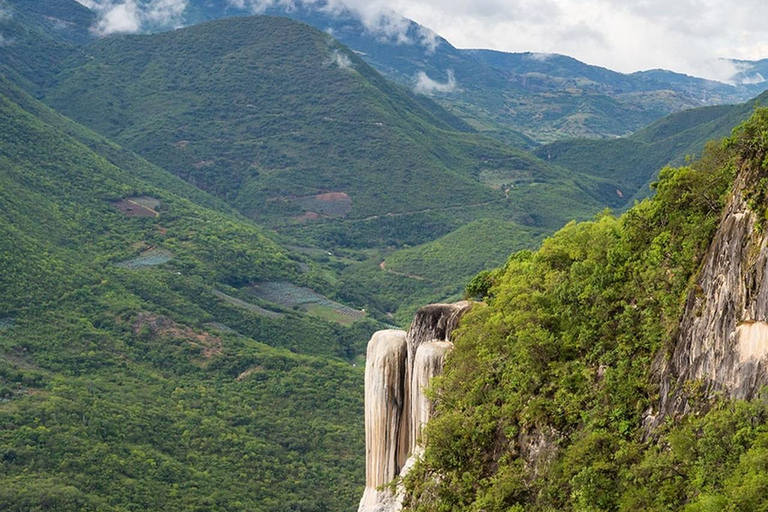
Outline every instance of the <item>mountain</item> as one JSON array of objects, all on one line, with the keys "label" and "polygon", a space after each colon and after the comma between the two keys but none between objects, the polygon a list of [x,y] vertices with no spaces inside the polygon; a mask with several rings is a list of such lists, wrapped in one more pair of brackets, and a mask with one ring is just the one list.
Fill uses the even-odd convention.
[{"label": "mountain", "polygon": [[365,318],[347,326],[323,319],[321,304],[290,308],[251,292],[243,283],[280,284],[285,291],[308,285],[302,257],[278,245],[269,235],[219,200],[49,109],[0,78],[0,284],[0,482],[0,509],[11,511],[50,510],[202,510],[347,510],[362,489],[362,371],[351,363],[377,323]]},{"label": "mountain", "polygon": [[[472,291],[485,298],[463,315],[451,337],[457,312],[468,310],[467,304],[428,306],[419,311],[408,333],[389,330],[374,334],[369,345],[370,360],[366,404],[367,432],[381,432],[367,444],[389,464],[369,465],[369,484],[381,474],[394,475],[405,465],[406,476],[398,483],[406,510],[565,511],[587,510],[624,511],[762,510],[768,503],[764,482],[768,452],[768,407],[765,401],[768,315],[764,306],[766,257],[765,253],[766,169],[768,110],[760,109],[725,141],[710,145],[702,158],[685,167],[664,169],[655,194],[617,218],[607,213],[591,222],[571,223],[543,242],[539,250],[514,253],[504,266],[484,275]],[[422,448],[409,463],[396,452],[403,423],[423,420],[423,402],[402,411],[405,422],[382,424],[372,412],[397,412],[403,402],[378,400],[373,388],[397,396],[404,391],[418,398],[423,385],[415,378],[398,388],[389,379],[405,361],[411,375],[440,372],[419,364],[429,363],[446,368],[431,384],[426,408],[436,410],[421,434]],[[359,510],[367,511],[383,497],[388,500],[380,510],[395,510],[392,486],[368,485]],[[442,341],[441,355],[427,341],[448,338],[454,343]],[[399,349],[408,356],[393,358]],[[442,327],[444,336],[431,334]]]},{"label": "mountain", "polygon": [[659,170],[667,165],[682,165],[688,156],[701,155],[707,141],[727,136],[733,128],[748,118],[756,107],[768,101],[768,93],[764,93],[752,100],[742,104],[698,108],[672,114],[625,138],[609,140],[591,140],[581,139],[558,141],[538,148],[534,153],[547,161],[563,166],[576,172],[612,180],[618,184],[627,205],[631,205],[635,199],[644,197],[650,193],[649,184],[656,179]]},{"label": "mountain", "polygon": [[763,87],[768,75],[768,59],[756,60],[756,61],[733,59],[728,60],[737,67],[737,73],[730,79],[737,84],[759,88]]},{"label": "mountain", "polygon": [[[670,113],[698,106],[744,102],[766,89],[754,73],[746,81],[735,77],[732,85],[661,70],[624,74],[585,64],[569,57],[551,54],[509,53],[484,50],[460,50],[427,28],[392,12],[362,14],[339,3],[317,2],[265,2],[236,4],[225,0],[191,0],[178,17],[167,23],[147,22],[142,30],[157,31],[181,24],[192,25],[202,21],[256,13],[293,18],[325,31],[356,52],[386,77],[433,98],[477,129],[518,147],[530,147],[540,142],[576,137],[602,138],[627,135]],[[741,68],[752,64],[736,63]]]},{"label": "mountain", "polygon": [[0,71],[35,94],[60,70],[63,62],[77,54],[79,45],[87,43],[94,37],[89,30],[97,20],[96,14],[73,0],[25,0],[0,3]]},{"label": "mountain", "polygon": [[278,230],[294,242],[357,248],[424,243],[478,218],[493,216],[551,230],[574,217],[582,217],[615,201],[614,186],[597,179],[575,175],[482,135],[454,129],[458,123],[433,103],[431,108],[383,78],[358,57],[324,33],[286,18],[259,17],[222,20],[162,34],[110,37],[84,48],[85,56],[60,74],[43,99],[47,104],[133,150],[158,165],[225,200],[261,224]]}]

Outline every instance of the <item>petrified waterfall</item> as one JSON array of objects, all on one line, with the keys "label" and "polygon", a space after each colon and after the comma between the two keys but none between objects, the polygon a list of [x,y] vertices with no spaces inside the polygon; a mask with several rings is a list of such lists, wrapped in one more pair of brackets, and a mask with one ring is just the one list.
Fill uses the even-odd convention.
[{"label": "petrified waterfall", "polygon": [[398,463],[397,453],[391,448],[397,446],[400,426],[402,417],[405,387],[405,371],[407,354],[404,331],[392,330],[377,331],[368,343],[365,376],[365,421],[366,443],[366,488],[360,504],[360,511],[374,511],[376,505],[390,497],[388,490],[378,490],[379,487],[393,480],[399,473],[401,467]]},{"label": "petrified waterfall", "polygon": [[359,507],[359,512],[394,512],[401,508],[400,496],[389,488],[382,488],[401,475],[416,447],[423,427],[433,413],[433,406],[424,394],[432,377],[442,372],[445,356],[453,346],[449,339],[460,318],[471,306],[471,302],[463,301],[453,304],[435,304],[419,309],[408,331],[388,330],[376,332],[368,343],[365,376],[366,483],[366,488]]}]

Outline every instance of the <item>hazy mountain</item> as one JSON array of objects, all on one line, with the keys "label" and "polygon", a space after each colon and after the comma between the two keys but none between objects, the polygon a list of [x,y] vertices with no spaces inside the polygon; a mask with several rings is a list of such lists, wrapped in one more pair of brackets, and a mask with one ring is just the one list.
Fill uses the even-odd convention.
[{"label": "hazy mountain", "polygon": [[[386,14],[363,21],[359,15],[347,9],[321,2],[284,4],[265,2],[258,13],[291,17],[326,31],[355,51],[385,76],[419,92],[431,96],[479,130],[521,147],[531,146],[532,140],[543,141],[579,136],[594,138],[627,135],[672,112],[698,106],[743,102],[766,89],[755,76],[759,69],[732,85],[661,70],[624,74],[589,65],[562,55],[499,52],[483,50],[459,50],[431,30],[395,13]],[[253,14],[248,8],[238,8],[226,0],[191,0],[176,24],[194,24],[204,20]],[[160,30],[169,26],[156,23],[146,23],[145,30]]]}]

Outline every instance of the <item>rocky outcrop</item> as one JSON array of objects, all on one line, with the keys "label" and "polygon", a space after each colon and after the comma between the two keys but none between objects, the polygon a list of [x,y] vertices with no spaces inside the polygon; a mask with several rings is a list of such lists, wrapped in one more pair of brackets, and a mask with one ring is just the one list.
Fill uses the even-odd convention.
[{"label": "rocky outcrop", "polygon": [[434,413],[434,404],[426,397],[426,390],[432,378],[442,373],[446,356],[453,346],[450,342],[436,340],[419,345],[415,355],[410,386],[410,431],[411,451],[417,445],[421,436],[421,430]]},{"label": "rocky outcrop", "polygon": [[401,466],[398,462],[396,450],[392,448],[397,446],[402,414],[405,389],[405,364],[407,354],[405,340],[406,332],[397,330],[386,330],[376,332],[368,343],[365,376],[365,421],[366,443],[366,486],[359,510],[374,511],[376,506],[391,497],[391,493],[385,489],[380,489],[398,476]]},{"label": "rocky outcrop", "polygon": [[471,308],[471,302],[463,301],[453,304],[437,304],[424,307],[418,311],[408,331],[388,330],[375,332],[368,345],[365,378],[366,477],[366,487],[359,506],[359,512],[389,512],[400,510],[402,497],[397,491],[385,486],[403,474],[414,463],[410,458],[416,451],[422,427],[433,413],[433,406],[424,393],[431,379],[442,372],[445,357],[452,347],[449,340],[462,315]]},{"label": "rocky outcrop", "polygon": [[704,260],[695,285],[689,293],[674,347],[657,365],[656,369],[660,384],[660,400],[658,412],[647,419],[650,426],[660,423],[664,417],[689,413],[691,397],[711,398],[717,394],[736,399],[750,399],[768,382],[768,278],[768,251],[765,246],[768,238],[756,225],[759,216],[748,207],[746,196],[750,181],[749,173],[743,172],[737,181],[719,227]]}]

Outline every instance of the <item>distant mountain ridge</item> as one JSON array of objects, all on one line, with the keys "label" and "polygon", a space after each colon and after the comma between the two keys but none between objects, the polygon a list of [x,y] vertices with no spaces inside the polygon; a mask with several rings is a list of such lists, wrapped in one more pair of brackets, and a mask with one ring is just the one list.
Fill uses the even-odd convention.
[{"label": "distant mountain ridge", "polygon": [[[574,137],[603,138],[627,135],[672,112],[701,106],[744,102],[768,88],[768,61],[732,61],[740,70],[728,84],[663,70],[651,70],[625,74],[586,64],[569,57],[555,54],[509,53],[487,50],[464,50],[455,48],[446,40],[425,27],[394,13],[386,13],[373,20],[362,21],[358,14],[337,4],[321,2],[283,4],[278,2],[259,3],[258,13],[293,18],[330,33],[388,78],[433,98],[476,129],[518,147],[529,148],[539,143]],[[72,44],[94,38],[101,25],[98,16],[73,0],[55,0],[53,5],[65,23],[53,28],[54,20],[39,17],[44,1],[7,0],[7,5],[24,16],[39,16],[38,25],[48,31],[57,51],[45,50],[48,55],[68,55]],[[239,6],[227,0],[190,0],[178,16],[142,19],[138,28],[146,32],[155,32],[227,17],[253,15],[254,11],[246,1]],[[17,42],[23,41],[11,20],[0,20],[0,34]],[[40,68],[26,74],[42,80],[57,67],[33,62],[28,65]],[[0,65],[19,50],[10,47],[9,55],[0,57]]]},{"label": "distant mountain ridge", "polygon": [[576,172],[615,181],[623,192],[628,207],[635,201],[651,194],[650,183],[655,181],[661,168],[668,165],[683,165],[688,157],[700,156],[707,142],[728,136],[734,127],[746,120],[758,106],[768,104],[768,91],[743,104],[702,107],[672,114],[625,138],[602,140],[577,139],[558,141],[537,148],[534,153],[549,162],[563,166]]},{"label": "distant mountain ridge", "polygon": [[[733,61],[743,68],[731,85],[663,70],[652,70],[625,74],[585,64],[567,56],[552,54],[509,53],[486,50],[460,50],[430,30],[395,13],[385,13],[372,20],[362,21],[358,14],[337,4],[322,2],[292,3],[288,6],[279,2],[259,2],[257,13],[294,18],[326,31],[355,51],[388,78],[434,97],[444,106],[481,131],[521,147],[530,147],[535,141],[543,142],[572,137],[600,138],[627,135],[670,113],[699,106],[744,102],[768,88],[759,77],[768,75],[765,62]],[[246,1],[240,7],[226,0],[190,0],[176,24],[190,25],[206,20],[254,14]],[[144,28],[150,32],[170,28],[157,22],[146,24]]]}]

